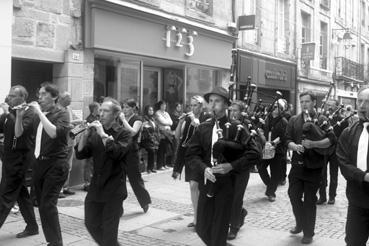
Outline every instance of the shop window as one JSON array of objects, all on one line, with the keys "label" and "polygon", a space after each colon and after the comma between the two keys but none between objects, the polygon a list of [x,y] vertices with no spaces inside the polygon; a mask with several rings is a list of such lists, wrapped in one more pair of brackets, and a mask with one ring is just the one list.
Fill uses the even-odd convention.
[{"label": "shop window", "polygon": [[119,94],[117,96],[118,100],[122,101],[128,99],[132,99],[136,100],[136,102],[140,103],[140,93],[139,89],[140,79],[140,69],[139,62],[126,62],[124,63],[120,63],[117,68],[118,72],[117,84],[118,90],[117,90]]},{"label": "shop window", "polygon": [[190,98],[195,95],[202,95],[206,93],[207,92],[211,91],[212,88],[218,85],[217,80],[216,70],[209,69],[193,68],[188,68],[187,71],[186,95],[186,103],[190,102]]},{"label": "shop window", "polygon": [[161,70],[157,68],[145,67],[144,66],[143,77],[143,105],[141,106],[146,107],[144,106],[149,105],[154,106],[157,101],[158,103],[159,82],[160,82],[161,74]]},{"label": "shop window", "polygon": [[183,70],[181,69],[175,69],[169,68],[171,69],[164,69],[163,74],[163,98],[167,103],[167,111],[170,112],[174,111],[176,102],[177,103],[183,103],[184,86],[183,75]]}]

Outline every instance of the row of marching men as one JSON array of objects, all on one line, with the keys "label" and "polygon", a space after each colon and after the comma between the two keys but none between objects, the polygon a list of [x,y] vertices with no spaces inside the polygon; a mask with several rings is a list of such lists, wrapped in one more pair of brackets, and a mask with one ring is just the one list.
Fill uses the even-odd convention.
[{"label": "row of marching men", "polygon": [[[68,162],[69,158],[70,147],[68,143],[73,136],[70,115],[67,109],[58,103],[61,93],[55,84],[47,82],[41,84],[38,94],[38,102],[26,103],[28,92],[23,86],[18,85],[11,88],[7,97],[7,103],[10,109],[0,117],[0,132],[4,134],[3,170],[0,189],[0,228],[2,227],[12,207],[18,202],[21,213],[27,225],[25,229],[16,235],[17,239],[38,234],[39,230],[36,220],[32,202],[25,181],[25,176],[31,162],[33,171],[32,182],[37,202],[43,231],[48,245],[53,246],[59,246],[63,245],[62,235],[57,206],[59,194],[68,177],[70,167]],[[85,201],[85,225],[94,240],[100,245],[108,246],[119,245],[117,240],[119,220],[123,212],[122,202],[127,197],[126,180],[127,176],[144,212],[148,210],[151,199],[149,194],[145,188],[138,166],[139,162],[138,145],[134,131],[134,114],[129,114],[128,109],[123,112],[119,102],[112,98],[106,97],[100,106],[99,113],[99,120],[94,120],[90,123],[82,126],[77,144],[73,146],[77,159],[87,159],[92,158],[93,166],[93,174]]]},{"label": "row of marching men", "polygon": [[[358,142],[362,132],[362,124],[369,119],[369,89],[363,89],[358,94],[358,121],[354,112],[338,110],[328,115],[316,111],[316,96],[310,91],[301,93],[299,97],[302,113],[293,116],[287,121],[283,113],[286,108],[285,100],[276,100],[267,116],[263,129],[252,129],[242,113],[244,105],[240,102],[230,100],[228,91],[221,87],[217,87],[202,97],[196,96],[191,99],[191,112],[181,119],[177,133],[181,140],[177,158],[172,176],[177,179],[185,165],[185,178],[190,184],[191,197],[195,212],[193,222],[187,226],[195,227],[196,232],[206,245],[226,245],[226,241],[234,239],[244,222],[247,212],[243,207],[243,199],[252,165],[259,165],[260,175],[267,187],[265,194],[271,202],[275,201],[277,185],[280,181],[287,150],[292,151],[291,168],[289,175],[288,193],[296,223],[290,231],[291,235],[303,232],[301,244],[309,244],[313,242],[316,214],[316,205],[326,202],[325,188],[328,162],[330,163],[331,174],[331,185],[328,204],[334,204],[337,186],[338,165],[348,182],[348,194],[349,204],[345,240],[348,245],[364,245],[369,235],[368,216],[363,219],[358,218],[368,212],[368,205],[359,199],[360,194],[365,202],[369,199],[369,193],[362,188],[368,180],[367,167],[361,167],[357,160],[361,146]],[[204,98],[212,114],[207,117],[201,110]],[[266,171],[268,165],[271,170],[271,175]],[[316,195],[320,187],[320,200]]]}]

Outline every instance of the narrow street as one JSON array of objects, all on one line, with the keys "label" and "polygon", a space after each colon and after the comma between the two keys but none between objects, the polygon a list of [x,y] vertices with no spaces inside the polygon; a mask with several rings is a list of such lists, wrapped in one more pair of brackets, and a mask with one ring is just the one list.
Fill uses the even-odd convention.
[{"label": "narrow street", "polygon": [[[171,169],[156,174],[144,175],[145,184],[152,197],[152,204],[147,214],[143,213],[129,185],[128,184],[129,194],[124,203],[124,215],[121,220],[119,228],[119,240],[122,245],[155,245],[159,246],[163,245],[182,246],[186,245],[197,246],[204,245],[193,230],[185,226],[192,220],[193,213],[190,201],[188,184],[183,181],[174,181],[171,177]],[[265,189],[258,174],[251,173],[250,180],[244,199],[248,214],[245,225],[241,229],[237,238],[229,243],[235,246],[247,245],[256,246],[285,246],[300,245],[301,235],[290,235],[288,231],[294,224],[291,208],[287,194],[287,184],[278,188],[276,202],[270,203],[264,195]],[[347,201],[345,195],[345,181],[340,175],[338,191],[335,205],[324,205],[318,206],[316,227],[313,245],[326,246],[332,245],[337,246],[345,245],[344,240],[344,230],[346,217]],[[83,223],[84,212],[83,199],[87,193],[77,190],[77,194],[60,200],[58,204],[64,244],[70,246],[95,245]],[[38,245],[45,245],[40,223],[40,235],[19,239],[15,239],[15,234],[23,229],[25,225],[20,213],[10,215],[0,232],[0,245],[8,246],[25,245],[33,246]]]}]

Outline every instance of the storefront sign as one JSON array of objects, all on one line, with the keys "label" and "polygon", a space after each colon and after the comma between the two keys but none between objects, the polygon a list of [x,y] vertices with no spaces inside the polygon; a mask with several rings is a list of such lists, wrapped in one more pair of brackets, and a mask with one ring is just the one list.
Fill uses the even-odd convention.
[{"label": "storefront sign", "polygon": [[[168,26],[167,25],[166,30],[165,38],[162,39],[166,42],[165,43],[166,47],[168,48],[172,47],[172,45],[177,48],[182,48],[182,47],[186,49],[185,55],[189,57],[193,56],[193,55],[195,51],[194,40],[194,36],[198,36],[196,31],[188,31],[187,29],[174,26]],[[175,35],[172,34],[175,33]]]},{"label": "storefront sign", "polygon": [[278,71],[266,70],[265,74],[265,78],[270,79],[278,80],[283,81],[287,81],[287,72],[285,71]]},{"label": "storefront sign", "polygon": [[243,16],[239,16],[238,21],[239,29],[240,31],[245,30],[250,30],[255,29],[255,15],[245,15]]},{"label": "storefront sign", "polygon": [[315,43],[302,43],[301,54],[301,59],[304,60],[314,60],[315,48]]}]

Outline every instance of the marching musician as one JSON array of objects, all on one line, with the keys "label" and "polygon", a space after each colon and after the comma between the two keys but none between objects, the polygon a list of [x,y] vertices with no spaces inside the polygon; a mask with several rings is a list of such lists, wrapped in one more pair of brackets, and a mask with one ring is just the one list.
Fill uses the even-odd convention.
[{"label": "marching musician", "polygon": [[359,121],[350,126],[343,131],[339,139],[336,152],[342,174],[347,181],[346,195],[348,200],[348,208],[346,226],[346,235],[345,239],[347,246],[365,246],[368,240],[369,230],[369,180],[368,149],[368,145],[369,139],[368,135],[369,115],[369,88],[364,88],[359,90],[358,94],[357,103]]},{"label": "marching musician", "polygon": [[100,108],[100,121],[95,121],[89,124],[89,128],[84,132],[78,144],[75,148],[77,159],[93,158],[94,167],[93,168],[94,172],[87,195],[85,199],[85,224],[89,232],[98,245],[106,246],[119,245],[118,240],[118,229],[120,217],[121,217],[123,200],[127,197],[126,180],[126,174],[125,170],[127,163],[127,153],[130,151],[131,133],[120,125],[117,120],[121,111],[121,107],[118,101],[112,98],[106,97]]},{"label": "marching musician", "polygon": [[[328,196],[329,194],[328,204],[333,205],[335,202],[336,193],[338,184],[338,162],[335,150],[328,157],[325,165],[323,169],[322,177],[319,189],[319,198],[317,202],[318,206],[324,204],[327,200],[326,191],[327,183],[328,161],[329,163],[329,174],[330,179]],[[338,111],[328,110],[328,112],[330,111],[328,118],[331,126],[333,126],[333,130],[337,139],[339,138],[343,130],[349,125],[348,120],[344,120],[342,123],[338,124],[336,123],[342,121],[343,117],[340,112],[340,108],[337,108]],[[334,106],[339,107],[338,100]]]},{"label": "marching musician", "polygon": [[[243,200],[245,192],[249,179],[250,174],[250,170],[251,169],[247,168],[234,173],[234,193],[231,213],[229,225],[229,230],[227,238],[228,240],[232,240],[236,238],[238,233],[239,229],[243,226],[245,218],[248,212],[243,206]],[[243,119],[242,113],[245,109],[244,103],[240,101],[233,101],[229,109],[230,113],[230,118],[232,121],[242,123]]]},{"label": "marching musician", "polygon": [[41,84],[39,91],[38,102],[31,102],[29,105],[35,110],[36,116],[34,122],[35,137],[36,135],[34,154],[36,159],[33,172],[33,180],[35,191],[36,199],[39,206],[39,210],[43,231],[48,245],[57,246],[62,246],[63,244],[57,206],[57,202],[59,193],[68,177],[69,164],[67,160],[68,152],[68,141],[67,139],[70,128],[70,122],[69,113],[57,105],[57,101],[59,96],[59,91],[56,85],[46,82]]},{"label": "marching musician", "polygon": [[[268,116],[266,120],[263,128],[264,136],[267,141],[267,145],[269,144],[275,153],[273,158],[269,159],[263,159],[260,163],[258,168],[260,177],[266,186],[267,186],[265,194],[270,202],[274,202],[276,198],[276,191],[279,183],[282,179],[283,173],[283,162],[285,162],[285,158],[287,150],[285,142],[285,132],[287,127],[288,121],[284,117],[283,113],[287,107],[287,102],[283,99],[279,99],[272,105],[273,110]],[[270,176],[267,169],[269,165],[270,169]]]},{"label": "marching musician", "polygon": [[189,164],[185,160],[185,153],[187,149],[187,145],[190,140],[196,129],[201,123],[207,119],[209,115],[203,111],[205,101],[203,97],[198,95],[194,95],[196,96],[191,97],[190,107],[191,111],[190,112],[179,117],[179,122],[176,128],[175,135],[177,140],[179,144],[177,151],[176,158],[173,170],[172,176],[175,180],[181,175],[183,167],[185,166],[185,181],[189,183],[190,187],[191,201],[193,206],[194,212],[194,216],[193,221],[186,226],[191,227],[196,227],[197,207],[199,195],[199,188],[198,183],[202,180],[202,176],[195,172],[191,171]]},{"label": "marching musician", "polygon": [[4,142],[3,169],[0,197],[0,228],[1,228],[15,203],[17,201],[22,215],[27,225],[24,231],[17,234],[16,237],[20,238],[33,235],[38,234],[38,226],[36,220],[32,202],[24,180],[31,161],[28,155],[34,144],[34,136],[32,132],[34,112],[31,108],[26,109],[21,107],[25,102],[28,96],[27,90],[23,86],[17,85],[11,88],[7,97],[10,108],[9,111],[1,115],[0,120],[0,133],[4,133]]},{"label": "marching musician", "polygon": [[286,142],[289,149],[293,150],[293,153],[291,162],[292,166],[289,175],[289,185],[288,192],[296,222],[296,226],[289,233],[296,234],[303,232],[303,236],[301,243],[306,244],[310,244],[313,240],[316,216],[316,203],[317,199],[316,194],[319,187],[322,169],[325,164],[325,156],[319,153],[319,149],[326,149],[336,142],[336,137],[332,131],[328,131],[322,140],[313,141],[308,139],[303,139],[303,129],[305,122],[313,118],[318,118],[318,122],[322,122],[326,118],[322,115],[318,116],[315,111],[316,99],[315,95],[310,91],[306,91],[299,95],[301,108],[305,113],[301,113],[292,117],[289,121],[286,132]]},{"label": "marching musician", "polygon": [[[205,100],[208,102],[210,108],[214,113],[214,118],[199,125],[196,130],[189,143],[186,155],[186,159],[194,173],[203,177],[199,183],[199,188],[200,192],[198,204],[196,231],[200,238],[204,241],[206,245],[215,246],[221,246],[226,245],[227,236],[231,211],[231,206],[234,190],[234,173],[248,169],[260,159],[260,152],[257,148],[255,143],[245,129],[237,128],[237,134],[233,124],[227,131],[226,126],[227,119],[226,110],[231,103],[229,97],[227,90],[221,87],[215,87],[211,92],[204,95]],[[213,165],[216,161],[216,151],[212,147],[218,144],[222,136],[222,130],[226,136],[229,131],[229,139],[236,139],[238,135],[237,147],[241,147],[239,152],[228,149],[222,152],[225,160],[214,166]]]}]

